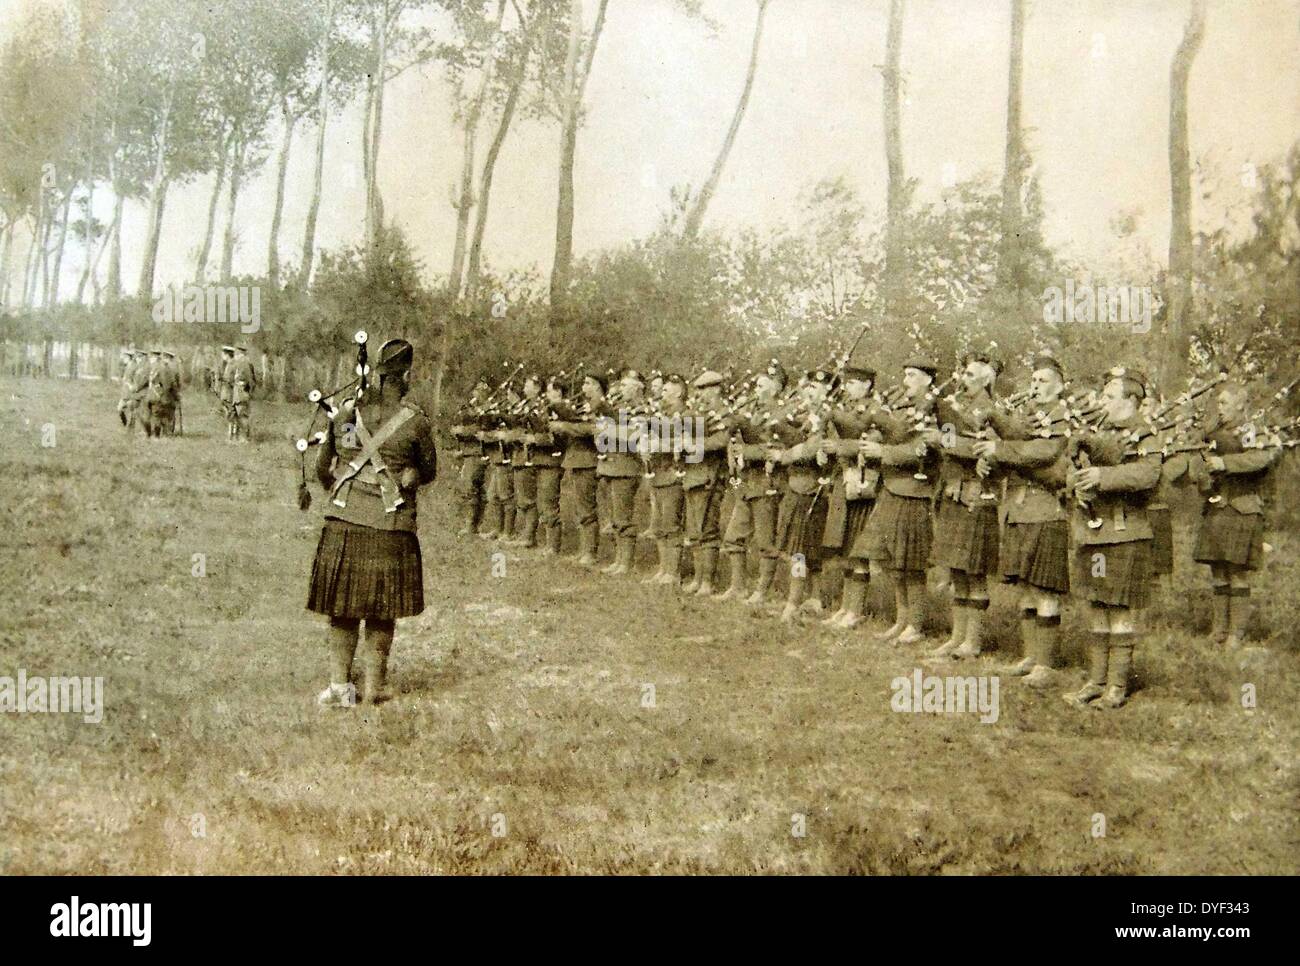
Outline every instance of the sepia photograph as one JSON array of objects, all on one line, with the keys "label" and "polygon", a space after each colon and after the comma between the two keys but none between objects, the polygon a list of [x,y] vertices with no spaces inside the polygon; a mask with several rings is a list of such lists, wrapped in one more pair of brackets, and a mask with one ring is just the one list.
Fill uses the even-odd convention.
[{"label": "sepia photograph", "polygon": [[[114,877],[343,876],[942,876],[1110,880],[1085,936],[1249,939],[1251,911],[1231,885],[1117,887],[1118,877],[1274,877],[1300,869],[1300,0],[0,0],[0,582],[0,878],[68,877],[24,930],[150,945],[150,905],[112,904]],[[1045,918],[1049,891],[1022,886],[997,915]]]}]

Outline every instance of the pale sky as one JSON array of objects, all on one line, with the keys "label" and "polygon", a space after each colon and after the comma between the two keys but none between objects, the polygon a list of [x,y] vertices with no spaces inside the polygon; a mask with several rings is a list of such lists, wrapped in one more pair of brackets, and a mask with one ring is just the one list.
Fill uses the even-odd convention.
[{"label": "pale sky", "polygon": [[[1169,65],[1187,14],[1189,0],[1030,0],[1025,45],[1023,118],[1044,196],[1048,240],[1082,261],[1112,259],[1117,248],[1108,223],[1122,211],[1140,212],[1138,240],[1162,263],[1167,245],[1169,197],[1167,142]],[[646,235],[667,209],[670,186],[703,180],[717,151],[743,80],[755,8],[754,0],[705,0],[720,29],[716,36],[675,12],[669,0],[613,0],[588,89],[588,119],[578,142],[576,248],[579,254]],[[875,216],[883,209],[885,189],[881,94],[887,0],[773,0],[766,22],[758,76],[745,122],[707,222],[721,228],[796,222],[798,193],[822,177],[845,175]],[[1194,225],[1217,228],[1247,193],[1241,182],[1242,165],[1274,161],[1300,136],[1300,0],[1211,0],[1205,40],[1193,70],[1189,95],[1193,158],[1212,183],[1225,185],[1209,201],[1195,198]],[[947,175],[1001,174],[1004,137],[1009,4],[1003,0],[907,0],[903,43],[905,168],[925,199],[937,198]],[[448,272],[455,215],[448,201],[462,155],[446,88],[436,67],[401,77],[388,91],[380,171],[386,210],[403,227],[431,274]],[[487,258],[498,268],[537,266],[546,275],[553,248],[559,129],[550,124],[516,122],[497,167],[486,245]],[[331,120],[318,243],[328,247],[358,241],[363,227],[358,108]],[[188,279],[204,226],[211,175],[169,194],[157,284]],[[236,272],[263,273],[274,183],[271,163],[240,197]],[[283,258],[296,262],[310,190],[314,127],[296,136],[281,240]],[[136,279],[144,230],[144,207],[131,204],[124,228],[124,282]],[[22,0],[1,0],[0,31],[11,24]],[[81,269],[80,252],[65,255],[69,280]]]}]

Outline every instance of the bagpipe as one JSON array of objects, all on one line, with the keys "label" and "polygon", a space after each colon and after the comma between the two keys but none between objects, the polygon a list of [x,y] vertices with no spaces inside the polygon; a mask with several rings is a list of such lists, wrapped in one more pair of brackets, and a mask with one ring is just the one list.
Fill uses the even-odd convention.
[{"label": "bagpipe", "polygon": [[[326,394],[316,387],[309,391],[306,398],[313,408],[304,434],[296,439],[295,446],[299,454],[300,468],[300,481],[297,491],[297,500],[300,510],[306,511],[310,508],[312,501],[306,478],[306,453],[310,447],[325,444],[329,438],[329,429],[315,430],[316,422],[322,415],[332,424],[343,411],[351,412],[360,401],[369,385],[370,368],[368,363],[367,350],[368,336],[365,330],[358,330],[354,336],[357,349],[356,377]],[[356,393],[343,402],[342,408],[333,404],[333,399],[356,386]]]}]

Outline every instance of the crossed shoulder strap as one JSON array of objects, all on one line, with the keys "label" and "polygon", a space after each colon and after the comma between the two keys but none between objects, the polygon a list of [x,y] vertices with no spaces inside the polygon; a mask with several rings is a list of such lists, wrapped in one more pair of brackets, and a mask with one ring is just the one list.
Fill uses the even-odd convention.
[{"label": "crossed shoulder strap", "polygon": [[[336,481],[331,494],[334,503],[341,507],[346,506],[347,494],[344,488],[349,487],[354,478],[369,464],[373,466],[377,474],[387,475],[387,468],[379,454],[380,448],[404,425],[416,415],[416,410],[404,405],[372,434],[364,425],[359,408],[354,406],[354,420],[355,432],[362,445],[361,452],[347,463],[347,468]],[[389,499],[388,487],[384,485],[381,477],[381,489],[384,493],[386,511],[393,512],[404,502],[394,485],[393,499]]]}]

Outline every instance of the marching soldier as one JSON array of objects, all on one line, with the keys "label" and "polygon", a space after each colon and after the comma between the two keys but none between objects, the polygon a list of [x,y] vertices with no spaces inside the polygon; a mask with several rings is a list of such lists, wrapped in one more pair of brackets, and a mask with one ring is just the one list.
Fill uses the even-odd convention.
[{"label": "marching soldier", "polygon": [[636,450],[636,439],[629,439],[628,424],[631,417],[643,417],[645,408],[644,383],[638,370],[627,368],[620,371],[616,389],[597,411],[597,480],[607,479],[607,504],[616,543],[613,562],[601,571],[613,577],[631,572],[635,555],[637,533],[634,520],[635,495],[642,476],[642,464]]},{"label": "marching soldier", "polygon": [[1009,676],[1024,678],[1026,684],[1038,688],[1050,685],[1063,598],[1069,594],[1070,535],[1068,517],[1060,496],[1069,466],[1065,425],[1067,413],[1060,399],[1065,382],[1060,364],[1051,354],[1039,353],[1032,362],[1029,403],[1035,415],[1025,418],[995,410],[992,419],[998,438],[976,441],[972,450],[991,467],[1001,467],[1008,475],[1004,504],[1005,526],[1001,543],[1000,569],[1004,582],[1020,588],[1020,624],[1025,653],[1020,661],[1002,671]]},{"label": "marching soldier", "polygon": [[1152,575],[1153,534],[1146,508],[1160,479],[1160,453],[1126,453],[1127,434],[1140,426],[1139,403],[1146,394],[1145,379],[1137,371],[1120,367],[1109,371],[1101,398],[1107,420],[1107,430],[1074,441],[1075,464],[1067,475],[1067,485],[1076,502],[1073,525],[1077,575],[1083,585],[1077,589],[1086,602],[1092,638],[1088,648],[1088,680],[1079,690],[1063,695],[1075,707],[1119,708],[1126,703],[1131,662],[1140,631],[1140,611],[1148,605]]},{"label": "marching soldier", "polygon": [[822,624],[848,630],[862,623],[869,578],[869,562],[865,556],[855,556],[854,552],[874,506],[880,474],[878,465],[869,465],[861,453],[860,443],[867,439],[881,439],[880,432],[871,425],[875,414],[870,399],[877,373],[869,368],[846,366],[842,372],[844,402],[832,410],[828,423],[828,432],[821,445],[822,453],[835,458],[834,475],[830,492],[822,548],[829,561],[838,563],[844,572],[840,606]]},{"label": "marching soldier", "polygon": [[1284,450],[1265,438],[1247,419],[1247,390],[1239,383],[1224,383],[1217,396],[1218,427],[1207,435],[1216,448],[1196,461],[1196,476],[1205,500],[1192,559],[1210,567],[1214,609],[1213,640],[1234,649],[1244,644],[1250,589],[1250,574],[1261,566],[1265,525],[1263,492],[1271,472]]},{"label": "marching soldier", "polygon": [[409,342],[394,338],[379,348],[377,389],[343,401],[341,416],[333,421],[318,455],[317,476],[331,499],[313,564],[307,608],[329,617],[330,684],[317,698],[321,707],[347,707],[355,703],[350,678],[362,621],[368,648],[363,657],[365,702],[373,705],[387,698],[387,668],[397,619],[417,615],[424,610],[422,563],[416,528],[417,489],[436,478],[437,460],[431,425],[426,415],[407,398],[414,349]]},{"label": "marching soldier", "polygon": [[938,509],[934,527],[945,539],[935,543],[932,563],[947,570],[952,591],[952,631],[949,639],[933,652],[930,657],[972,658],[982,651],[982,621],[990,603],[986,577],[998,569],[998,493],[995,485],[976,471],[979,457],[972,447],[983,437],[994,407],[991,392],[998,365],[986,354],[969,354],[963,364],[958,392],[938,402],[938,420],[941,427],[927,429],[922,438],[942,452]]},{"label": "marching soldier", "polygon": [[487,380],[481,378],[476,383],[467,402],[458,414],[450,432],[455,442],[455,456],[458,462],[457,477],[455,488],[461,522],[457,536],[466,536],[477,532],[483,508],[483,484],[485,473],[484,445],[479,437],[483,424],[482,410],[490,394],[490,386]]},{"label": "marching soldier", "polygon": [[[728,456],[737,489],[723,537],[723,550],[729,563],[731,583],[719,599],[744,599],[753,606],[765,603],[774,580],[781,554],[775,540],[776,522],[784,473],[779,463],[779,455],[783,448],[772,432],[773,422],[784,418],[785,411],[777,413],[778,397],[787,388],[788,374],[775,358],[756,379],[753,404],[743,408],[729,424],[732,436]],[[746,597],[746,552],[751,549],[757,553],[759,572],[753,591]]]},{"label": "marching soldier", "polygon": [[875,419],[884,441],[866,440],[860,446],[864,459],[881,463],[882,487],[860,543],[868,559],[891,575],[896,607],[896,622],[877,637],[903,646],[922,640],[921,618],[932,540],[930,509],[937,471],[937,459],[925,439],[924,430],[933,426],[933,400],[930,393],[938,368],[929,359],[914,358],[903,366],[903,397],[897,412],[881,413]]},{"label": "marching soldier", "polygon": [[686,395],[685,379],[678,375],[664,376],[661,393],[659,434],[649,435],[645,442],[651,476],[652,498],[652,526],[658,553],[658,568],[655,573],[643,579],[642,583],[675,587],[679,582],[683,534],[684,494],[681,484],[686,472],[681,444]]},{"label": "marching soldier", "polygon": [[685,593],[706,597],[714,594],[714,579],[720,540],[720,519],[728,433],[721,421],[723,402],[721,387],[723,375],[707,369],[691,384],[695,394],[688,406],[688,423],[692,428],[692,453],[687,454],[682,485],[686,509],[686,532],[684,546],[692,549],[693,576],[683,589]]},{"label": "marching soldier", "polygon": [[605,403],[606,384],[603,378],[594,374],[584,376],[582,384],[583,401],[580,405],[556,414],[567,417],[551,421],[550,428],[552,432],[566,441],[562,463],[565,481],[569,484],[575,511],[575,522],[579,538],[577,562],[584,566],[594,566],[597,560],[596,464],[597,454],[594,438],[593,414]]}]

